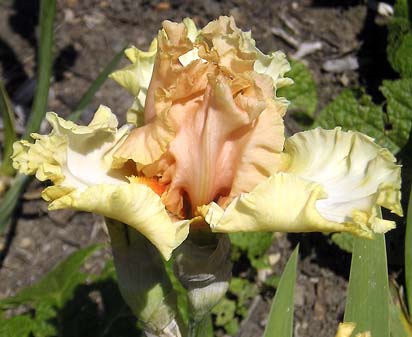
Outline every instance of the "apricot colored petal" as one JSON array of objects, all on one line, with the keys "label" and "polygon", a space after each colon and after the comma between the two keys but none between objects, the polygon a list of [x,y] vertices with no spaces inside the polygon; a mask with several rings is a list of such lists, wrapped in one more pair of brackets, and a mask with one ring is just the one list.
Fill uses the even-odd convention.
[{"label": "apricot colored petal", "polygon": [[229,200],[242,193],[250,191],[256,186],[274,173],[282,169],[283,162],[281,154],[283,150],[284,140],[284,126],[282,117],[285,112],[285,107],[279,104],[268,102],[268,107],[259,115],[253,128],[247,133],[244,145],[234,178]]},{"label": "apricot colored petal", "polygon": [[[175,161],[173,176],[168,194],[173,195],[175,191],[186,192],[193,207],[207,203],[215,197],[221,190],[229,192],[236,167],[235,163],[239,157],[239,148],[235,140],[242,137],[250,126],[253,120],[260,111],[253,109],[246,111],[240,108],[233,98],[232,92],[227,79],[222,76],[210,77],[210,85],[196,109],[191,112],[185,121],[185,127],[180,129],[176,137],[170,144],[169,152],[173,157]],[[172,205],[166,196],[165,203],[175,212],[177,207]],[[174,200],[175,205],[181,205],[178,201]],[[264,104],[260,109],[264,109]]]},{"label": "apricot colored petal", "polygon": [[254,41],[251,37],[250,33],[243,33],[236,25],[233,17],[222,16],[208,24],[201,30],[200,34],[202,42],[207,44],[199,49],[200,57],[210,61],[214,61],[218,63],[220,67],[233,74],[236,74],[253,71],[253,66],[256,59],[256,53],[253,45]]},{"label": "apricot colored petal", "polygon": [[[197,60],[186,67],[181,69],[180,73],[170,91],[164,90],[158,92],[156,104],[156,116],[147,124],[139,128],[134,129],[124,143],[115,154],[117,160],[122,161],[133,160],[137,165],[139,169],[144,166],[151,164],[160,158],[167,150],[170,142],[174,139],[178,130],[187,127],[184,125],[186,117],[197,105],[195,102],[199,100],[195,93],[204,91],[207,85],[208,81],[207,77],[210,69],[210,65],[204,64]],[[192,96],[192,99],[185,98]]]}]

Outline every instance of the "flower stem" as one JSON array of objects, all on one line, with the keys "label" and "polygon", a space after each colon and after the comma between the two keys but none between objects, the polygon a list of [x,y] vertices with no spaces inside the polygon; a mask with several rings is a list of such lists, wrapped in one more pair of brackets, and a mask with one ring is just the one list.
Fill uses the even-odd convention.
[{"label": "flower stem", "polygon": [[212,337],[213,335],[213,329],[212,324],[211,317],[209,314],[200,321],[196,321],[190,318],[188,332],[188,337]]}]

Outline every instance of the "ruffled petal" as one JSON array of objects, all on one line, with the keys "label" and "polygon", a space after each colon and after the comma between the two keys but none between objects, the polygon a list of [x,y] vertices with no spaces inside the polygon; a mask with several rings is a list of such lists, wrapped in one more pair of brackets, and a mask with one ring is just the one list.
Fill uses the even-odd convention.
[{"label": "ruffled petal", "polygon": [[255,61],[254,66],[254,70],[258,73],[267,75],[272,78],[275,91],[280,88],[289,85],[293,84],[293,80],[289,78],[285,77],[285,73],[289,72],[291,69],[289,62],[287,60],[286,56],[283,52],[279,51],[274,52],[269,55],[263,54],[260,50],[255,47],[257,55],[256,63]]},{"label": "ruffled petal", "polygon": [[[218,19],[209,23],[206,27],[203,28],[200,34],[203,39],[211,49],[215,51],[219,56],[218,61],[220,66],[225,67],[230,71],[236,73],[253,70],[260,74],[263,74],[271,77],[273,81],[274,90],[293,83],[292,79],[285,77],[285,73],[291,70],[290,64],[287,60],[286,56],[283,52],[277,51],[267,55],[261,52],[256,46],[256,42],[252,37],[250,31],[244,32],[237,28],[233,17],[227,17],[223,16]],[[206,60],[211,56],[205,56]]]},{"label": "ruffled petal", "polygon": [[47,113],[46,118],[53,128],[52,132],[48,135],[32,134],[32,138],[36,140],[34,144],[26,141],[22,141],[14,143],[13,166],[23,174],[35,174],[39,180],[50,180],[56,184],[61,184],[67,187],[83,188],[96,183],[120,183],[128,181],[112,169],[112,159],[110,154],[125,138],[129,130],[127,126],[117,130],[118,121],[113,113],[106,106],[100,106],[93,119],[88,126],[80,126],[70,121],[66,121],[53,113]]},{"label": "ruffled petal", "polygon": [[[183,67],[179,60],[180,56],[193,48],[190,38],[193,34],[191,24],[178,24],[166,21],[163,24],[164,28],[159,34],[158,39],[159,51],[156,59],[156,63],[150,84],[145,107],[144,126],[133,130],[130,136],[115,155],[116,160],[125,162],[132,159],[139,169],[154,162],[160,158],[167,149],[168,145],[174,138],[184,119],[186,109],[193,106],[192,102],[196,100],[196,96],[206,89],[208,74],[212,72],[212,65],[202,63],[199,59],[192,62],[187,66]],[[137,103],[133,105],[138,109]]]},{"label": "ruffled petal", "polygon": [[236,25],[233,17],[221,16],[216,20],[209,23],[201,30],[200,35],[202,43],[199,47],[199,54],[201,58],[211,62],[217,62],[220,67],[229,73],[236,74],[253,71],[253,67],[256,59],[256,54],[250,34],[242,32]]},{"label": "ruffled petal", "polygon": [[[214,78],[210,77],[210,85],[203,96],[198,102],[196,108],[192,111],[188,111],[184,129],[180,129],[176,137],[171,143],[168,152],[175,160],[174,173],[169,189],[165,198],[165,202],[169,209],[178,214],[182,204],[181,199],[186,192],[192,208],[210,202],[221,192],[229,190],[233,179],[235,165],[239,152],[236,140],[244,134],[248,125],[252,122],[255,117],[251,110],[243,110],[235,103],[230,85],[223,76]],[[264,108],[263,104],[260,109]]]},{"label": "ruffled petal", "polygon": [[276,172],[282,170],[283,166],[282,154],[284,143],[284,131],[283,116],[287,109],[282,105],[268,101],[267,107],[257,118],[254,126],[245,136],[244,144],[241,153],[228,200],[230,200],[242,193],[249,192],[260,183]]},{"label": "ruffled petal", "polygon": [[117,119],[107,107],[101,106],[88,126],[80,126],[64,120],[53,113],[47,113],[47,119],[53,128],[49,135],[43,135],[33,134],[36,143],[21,141],[14,144],[13,164],[16,169],[25,174],[35,174],[39,180],[50,180],[55,184],[43,190],[42,197],[50,203],[49,210],[65,208],[94,212],[125,223],[139,231],[149,239],[159,250],[165,258],[169,258],[172,250],[180,244],[188,234],[189,221],[174,222],[169,216],[157,193],[162,194],[161,187],[153,180],[131,177],[136,172],[134,167],[122,167],[113,161],[113,154],[124,141],[129,131],[129,127],[125,126],[117,131]]},{"label": "ruffled petal", "polygon": [[[375,205],[384,207],[398,215],[402,216],[402,208],[400,204],[401,168],[392,154],[386,149],[382,148],[375,143],[372,138],[357,132],[344,132],[339,128],[332,130],[324,130],[319,128],[314,130],[296,134],[285,142],[285,152],[289,155],[290,165],[287,173],[293,173],[305,179],[319,183],[325,188],[328,198],[317,203],[317,208],[322,215],[329,220],[338,222],[351,221],[351,217],[363,218],[366,226],[377,232],[384,232],[374,226],[380,227],[381,219],[376,219],[372,214]],[[388,226],[393,227],[387,222]]]},{"label": "ruffled petal", "polygon": [[133,106],[127,111],[127,121],[138,126],[142,125],[144,120],[144,109],[147,91],[149,86],[153,71],[157,49],[157,41],[155,38],[147,51],[143,51],[133,46],[125,50],[125,56],[133,63],[125,67],[112,73],[110,77],[127,90],[134,96],[134,101]]},{"label": "ruffled petal", "polygon": [[232,201],[225,210],[214,204],[198,211],[205,216],[213,231],[218,232],[259,231],[308,232],[312,231],[333,232],[337,231],[348,232],[361,236],[370,237],[375,233],[383,233],[395,227],[394,222],[380,219],[377,213],[377,206],[382,206],[401,216],[402,212],[400,204],[400,167],[394,163],[395,159],[388,151],[379,147],[367,136],[354,132],[343,132],[339,128],[329,131],[320,129],[299,133],[287,140],[285,146],[285,155],[288,168],[286,172],[276,173],[255,188],[252,192],[243,194]]},{"label": "ruffled petal", "polygon": [[143,184],[138,184],[131,182],[127,184],[117,185],[102,184],[89,187],[82,191],[76,190],[68,190],[58,186],[52,186],[47,188],[43,191],[42,196],[46,201],[50,201],[49,210],[68,208],[83,211],[91,212],[120,221],[132,227],[138,231],[151,241],[158,249],[165,259],[169,259],[173,250],[180,245],[187,236],[189,230],[190,220],[185,220],[173,222],[167,212],[158,195],[149,187]]}]

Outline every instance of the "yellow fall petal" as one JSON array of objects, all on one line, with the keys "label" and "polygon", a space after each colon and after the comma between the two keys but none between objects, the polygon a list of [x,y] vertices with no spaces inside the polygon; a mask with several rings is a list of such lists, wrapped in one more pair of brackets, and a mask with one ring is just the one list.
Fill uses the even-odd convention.
[{"label": "yellow fall petal", "polygon": [[47,119],[53,128],[49,135],[43,135],[33,134],[36,143],[22,141],[14,143],[13,166],[23,174],[35,174],[39,180],[50,180],[55,184],[43,190],[42,197],[50,203],[49,210],[68,208],[93,212],[126,223],[142,233],[158,248],[165,258],[169,258],[172,251],[184,240],[188,233],[189,221],[174,222],[169,216],[154,188],[152,189],[149,183],[128,177],[136,172],[126,167],[117,167],[113,159],[113,154],[124,141],[129,131],[129,127],[125,126],[118,130],[116,116],[106,107],[100,106],[89,126],[80,126],[64,120],[53,113],[47,113]]},{"label": "yellow fall petal", "polygon": [[187,237],[189,229],[190,220],[185,220],[173,222],[169,216],[159,196],[147,186],[143,184],[132,183],[117,185],[102,184],[89,187],[82,191],[77,190],[67,191],[58,186],[47,187],[43,192],[42,196],[46,201],[50,201],[49,209],[52,210],[68,208],[78,210],[96,213],[122,222],[134,228],[142,234],[156,246],[165,259],[169,259],[173,250],[180,245],[183,240]]},{"label": "yellow fall petal", "polygon": [[[52,132],[48,135],[31,134],[32,138],[36,140],[34,144],[24,140],[14,143],[14,152],[12,156],[14,168],[25,174],[35,174],[39,180],[50,180],[56,184],[64,184],[77,187],[86,186],[89,174],[92,181],[96,180],[108,182],[119,180],[107,173],[111,170],[111,158],[105,155],[124,139],[128,131],[127,126],[117,130],[118,121],[113,113],[106,106],[100,106],[93,119],[88,126],[80,126],[70,121],[66,121],[51,112],[47,113],[46,118],[53,128]],[[88,169],[83,171],[84,167]]]},{"label": "yellow fall petal", "polygon": [[205,217],[214,232],[261,231],[307,232],[313,231],[330,232],[338,231],[349,232],[360,236],[371,237],[373,232],[382,233],[393,228],[394,222],[381,219],[377,216],[376,207],[382,206],[401,216],[402,212],[400,204],[400,167],[394,163],[395,159],[388,151],[379,147],[367,136],[354,132],[343,132],[338,128],[334,130],[317,129],[297,134],[286,141],[285,150],[288,166],[286,172],[276,173],[259,185],[249,193],[242,194],[231,202],[224,211],[214,203],[199,210]]},{"label": "yellow fall petal", "polygon": [[332,130],[323,130],[319,128],[311,131],[299,133],[288,139],[285,144],[285,151],[289,157],[290,163],[287,172],[295,174],[305,179],[319,183],[325,188],[328,198],[318,202],[316,206],[320,213],[329,220],[339,222],[354,221],[369,228],[378,233],[384,232],[394,227],[394,223],[378,219],[374,213],[375,205],[385,207],[393,213],[402,216],[402,208],[400,204],[401,168],[392,154],[386,149],[382,148],[374,142],[372,138],[357,132],[344,132],[339,128]]}]

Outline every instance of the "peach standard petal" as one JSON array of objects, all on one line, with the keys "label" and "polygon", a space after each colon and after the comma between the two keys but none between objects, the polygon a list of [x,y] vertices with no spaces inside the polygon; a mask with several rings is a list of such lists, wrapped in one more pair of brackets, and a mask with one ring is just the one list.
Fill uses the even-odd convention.
[{"label": "peach standard petal", "polygon": [[[132,131],[115,155],[120,161],[133,160],[140,174],[158,179],[164,185],[168,186],[161,198],[170,212],[181,217],[193,216],[196,207],[216,201],[223,205],[241,192],[247,192],[280,168],[279,154],[283,149],[284,138],[283,119],[287,104],[283,101],[276,100],[274,76],[264,74],[266,67],[261,65],[262,73],[258,73],[253,69],[259,55],[259,61],[263,54],[257,50],[249,33],[244,33],[236,27],[233,18],[221,17],[198,32],[196,36],[189,36],[187,26],[166,21],[158,37],[158,49],[152,77],[147,94],[145,110],[145,125]],[[278,70],[276,79],[283,77],[284,70]],[[188,53],[199,55],[188,59]],[[285,69],[284,64],[278,69]]]}]

